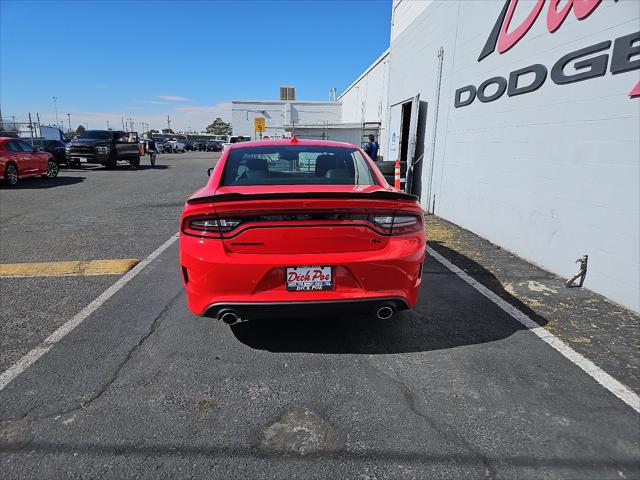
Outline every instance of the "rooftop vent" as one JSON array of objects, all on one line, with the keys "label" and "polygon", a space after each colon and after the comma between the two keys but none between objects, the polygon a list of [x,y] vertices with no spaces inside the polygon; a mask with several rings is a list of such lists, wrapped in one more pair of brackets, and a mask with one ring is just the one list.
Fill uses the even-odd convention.
[{"label": "rooftop vent", "polygon": [[281,86],[280,89],[280,100],[284,100],[293,101],[296,99],[295,92],[295,87],[291,86]]}]

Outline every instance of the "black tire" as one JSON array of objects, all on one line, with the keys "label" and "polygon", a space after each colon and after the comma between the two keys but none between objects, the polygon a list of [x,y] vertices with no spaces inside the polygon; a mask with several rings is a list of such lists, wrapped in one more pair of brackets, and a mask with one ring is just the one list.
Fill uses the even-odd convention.
[{"label": "black tire", "polygon": [[117,159],[116,152],[112,151],[109,156],[107,163],[105,163],[105,167],[108,169],[115,169],[117,166]]},{"label": "black tire", "polygon": [[12,163],[5,165],[4,180],[6,185],[11,186],[15,186],[18,182],[19,179],[17,166]]},{"label": "black tire", "polygon": [[138,169],[138,168],[140,164],[140,156],[139,156],[130,160],[130,165],[131,169],[135,170]]},{"label": "black tire", "polygon": [[47,172],[45,176],[46,178],[51,179],[55,178],[58,176],[59,172],[59,165],[53,160],[49,160],[48,163],[47,168]]}]

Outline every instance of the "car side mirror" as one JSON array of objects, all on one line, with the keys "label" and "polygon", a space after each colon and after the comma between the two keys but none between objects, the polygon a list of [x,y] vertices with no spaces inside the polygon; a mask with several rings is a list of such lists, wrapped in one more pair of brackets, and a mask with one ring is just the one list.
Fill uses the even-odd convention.
[{"label": "car side mirror", "polygon": [[214,169],[215,168],[211,167],[207,169],[207,173],[209,177],[210,177]]}]

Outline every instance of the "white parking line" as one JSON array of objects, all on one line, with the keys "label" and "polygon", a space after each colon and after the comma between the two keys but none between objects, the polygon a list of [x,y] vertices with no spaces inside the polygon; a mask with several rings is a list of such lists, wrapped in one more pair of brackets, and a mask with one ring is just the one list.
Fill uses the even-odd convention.
[{"label": "white parking line", "polygon": [[124,286],[135,277],[147,266],[176,241],[178,237],[178,233],[176,233],[142,261],[124,275],[71,319],[62,325],[41,343],[25,355],[17,362],[0,374],[0,391],[45,354],[58,342],[68,334],[81,323]]},{"label": "white parking line", "polygon": [[504,300],[456,266],[430,247],[427,247],[427,252],[446,267],[519,322],[534,333],[541,339],[593,378],[602,386],[620,399],[640,414],[640,398],[637,394],[570,347],[550,332],[542,327],[518,309]]}]

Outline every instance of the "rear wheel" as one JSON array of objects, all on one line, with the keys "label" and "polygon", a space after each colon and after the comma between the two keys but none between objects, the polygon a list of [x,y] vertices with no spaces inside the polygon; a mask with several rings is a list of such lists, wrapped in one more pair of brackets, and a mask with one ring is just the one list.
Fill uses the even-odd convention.
[{"label": "rear wheel", "polygon": [[18,182],[18,172],[17,167],[13,164],[9,164],[5,167],[5,171],[4,175],[5,179],[5,183],[10,186],[15,186]]},{"label": "rear wheel", "polygon": [[48,178],[53,178],[57,177],[59,172],[59,167],[58,165],[55,161],[51,160],[48,162],[46,176]]},{"label": "rear wheel", "polygon": [[133,169],[134,170],[138,168],[140,164],[140,158],[139,156],[130,160],[130,165],[132,170]]}]

